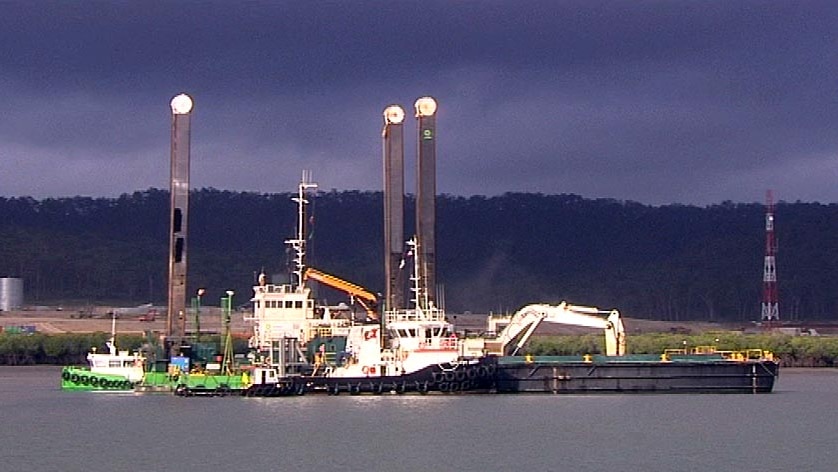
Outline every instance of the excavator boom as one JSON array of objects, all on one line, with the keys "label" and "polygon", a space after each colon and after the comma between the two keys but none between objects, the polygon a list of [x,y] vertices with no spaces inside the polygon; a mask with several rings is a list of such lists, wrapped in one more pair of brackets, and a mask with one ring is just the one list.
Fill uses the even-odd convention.
[{"label": "excavator boom", "polygon": [[[618,310],[605,311],[590,307],[571,305],[563,302],[558,305],[535,304],[526,306],[513,315],[506,326],[498,335],[496,341],[501,347],[501,352],[506,354],[509,346],[515,339],[519,339],[514,348],[510,354],[514,355],[521,349],[542,322],[548,322],[567,325],[604,329],[606,341],[606,354],[610,356],[621,356],[625,354],[625,332]],[[608,318],[602,318],[602,314],[608,314]]]}]

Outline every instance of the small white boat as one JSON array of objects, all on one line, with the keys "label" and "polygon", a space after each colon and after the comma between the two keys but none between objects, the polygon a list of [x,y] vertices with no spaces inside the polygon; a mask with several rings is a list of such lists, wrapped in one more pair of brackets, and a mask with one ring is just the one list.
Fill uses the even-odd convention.
[{"label": "small white boat", "polygon": [[112,334],[107,344],[108,352],[98,352],[94,347],[87,356],[88,367],[66,366],[62,369],[62,380],[61,387],[65,390],[87,391],[98,390],[132,390],[136,384],[142,381],[144,375],[145,357],[137,352],[119,351],[115,343],[115,326],[116,320],[115,315],[112,321]]}]

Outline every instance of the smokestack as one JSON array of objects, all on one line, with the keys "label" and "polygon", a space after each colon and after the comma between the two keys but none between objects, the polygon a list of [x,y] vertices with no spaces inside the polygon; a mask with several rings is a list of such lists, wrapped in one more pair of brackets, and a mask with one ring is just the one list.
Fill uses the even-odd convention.
[{"label": "smokestack", "polygon": [[400,267],[403,254],[404,234],[404,153],[403,122],[405,114],[403,108],[398,105],[390,105],[384,111],[384,127],[382,131],[383,147],[384,182],[384,235],[386,288],[385,293],[385,310],[390,310],[404,308],[404,283],[403,272]]},{"label": "smokestack", "polygon": [[422,264],[420,268],[420,286],[425,288],[430,301],[435,302],[436,292],[435,261],[435,216],[436,174],[435,170],[436,152],[436,126],[435,113],[437,109],[437,102],[431,97],[422,97],[415,101],[415,110],[418,123],[418,134],[417,141],[418,145],[417,166],[416,225]]},{"label": "smokestack", "polygon": [[170,186],[170,244],[168,305],[166,335],[173,340],[177,340],[185,334],[187,255],[187,232],[189,185],[190,145],[190,121],[193,104],[192,100],[187,94],[180,94],[171,99],[172,120]]}]

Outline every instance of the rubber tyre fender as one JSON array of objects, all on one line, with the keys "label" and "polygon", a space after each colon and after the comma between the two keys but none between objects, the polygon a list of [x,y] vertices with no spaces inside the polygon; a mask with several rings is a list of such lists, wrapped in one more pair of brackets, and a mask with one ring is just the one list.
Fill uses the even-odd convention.
[{"label": "rubber tyre fender", "polygon": [[80,383],[83,385],[88,385],[90,384],[90,380],[87,375],[84,375],[80,376]]},{"label": "rubber tyre fender", "polygon": [[80,382],[80,377],[79,375],[74,373],[74,374],[71,375],[70,380],[72,383],[77,384]]},{"label": "rubber tyre fender", "polygon": [[63,371],[62,375],[62,379],[66,381],[70,379],[71,376],[69,372],[67,371]]},{"label": "rubber tyre fender", "polygon": [[99,385],[100,380],[98,377],[92,376],[89,382],[91,386],[96,387]]}]

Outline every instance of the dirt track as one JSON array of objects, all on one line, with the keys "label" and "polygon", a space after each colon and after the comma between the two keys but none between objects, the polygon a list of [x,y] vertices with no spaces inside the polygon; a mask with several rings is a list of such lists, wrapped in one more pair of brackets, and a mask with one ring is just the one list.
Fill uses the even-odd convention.
[{"label": "dirt track", "polygon": [[[88,317],[79,317],[79,310],[52,310],[0,312],[0,326],[6,327],[15,326],[35,326],[36,331],[49,334],[62,333],[111,332],[112,321],[107,309],[99,309]],[[147,330],[158,332],[166,331],[166,318],[165,314],[156,317],[155,321],[139,321],[140,314],[120,315],[116,321],[116,329],[118,333],[126,333],[141,334]],[[200,330],[205,333],[219,333],[221,325],[221,315],[219,309],[208,308],[205,313],[202,309]],[[234,333],[246,333],[251,330],[244,322],[242,313],[233,313],[231,328]],[[188,320],[186,325],[187,331],[191,331],[195,328],[193,320]]]}]

